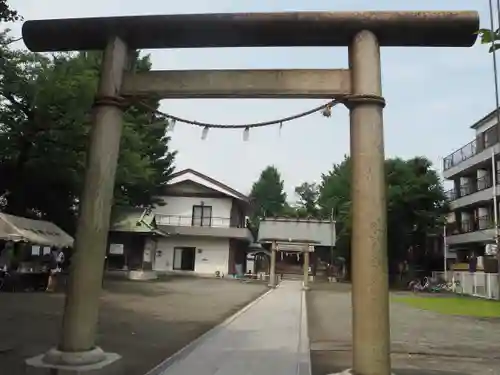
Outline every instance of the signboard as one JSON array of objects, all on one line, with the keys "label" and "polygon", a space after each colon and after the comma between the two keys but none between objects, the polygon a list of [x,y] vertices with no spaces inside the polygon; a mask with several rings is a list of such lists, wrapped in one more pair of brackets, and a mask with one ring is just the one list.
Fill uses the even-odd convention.
[{"label": "signboard", "polygon": [[497,248],[496,244],[487,244],[485,247],[485,255],[492,256],[496,255],[497,253]]},{"label": "signboard", "polygon": [[278,243],[277,246],[277,251],[292,252],[304,252],[306,251],[313,252],[315,247],[307,244],[289,243]]},{"label": "signboard", "polygon": [[35,256],[39,256],[40,254],[40,246],[37,246],[35,245],[31,247],[31,255]]},{"label": "signboard", "polygon": [[109,253],[109,254],[114,255],[123,255],[124,253],[124,245],[122,244],[110,244]]}]

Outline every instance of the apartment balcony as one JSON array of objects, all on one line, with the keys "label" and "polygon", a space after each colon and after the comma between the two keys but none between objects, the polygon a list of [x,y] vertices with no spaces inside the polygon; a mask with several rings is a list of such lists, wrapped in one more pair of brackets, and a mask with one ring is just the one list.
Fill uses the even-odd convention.
[{"label": "apartment balcony", "polygon": [[[445,192],[446,195],[450,202],[450,209],[455,210],[462,207],[477,205],[481,204],[483,202],[489,201],[493,199],[493,193],[492,189],[493,183],[491,174],[489,174],[474,180],[470,183],[460,185],[458,190],[456,189],[451,189]],[[500,194],[500,173],[497,173],[497,195]]]},{"label": "apartment balcony", "polygon": [[495,126],[478,135],[476,139],[470,142],[456,151],[444,158],[443,163],[443,177],[449,179],[456,175],[460,175],[477,168],[478,166],[491,162],[492,153],[496,154],[500,154],[500,145],[499,141],[498,128]]},{"label": "apartment balcony", "polygon": [[252,235],[249,229],[243,223],[236,223],[230,218],[213,217],[193,218],[193,216],[169,215],[155,214],[155,221],[157,226],[163,231],[171,235],[212,237],[237,239],[253,241]]},{"label": "apartment balcony", "polygon": [[495,225],[492,215],[483,216],[468,220],[461,220],[461,222],[457,222],[449,223],[446,228],[447,238],[447,245],[456,245],[468,243],[490,243],[494,241],[495,237]]}]

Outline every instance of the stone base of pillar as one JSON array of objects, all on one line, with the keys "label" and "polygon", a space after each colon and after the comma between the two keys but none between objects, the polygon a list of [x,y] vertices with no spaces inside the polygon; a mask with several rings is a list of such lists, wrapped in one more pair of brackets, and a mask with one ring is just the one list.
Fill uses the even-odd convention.
[{"label": "stone base of pillar", "polygon": [[150,270],[133,270],[128,272],[128,279],[131,280],[145,281],[156,280],[158,279],[158,275],[157,275],[156,271]]},{"label": "stone base of pillar", "polygon": [[[339,372],[331,374],[327,374],[330,375],[354,375],[354,373],[352,369],[348,369],[342,372]],[[395,375],[391,373],[390,375]]]},{"label": "stone base of pillar", "polygon": [[121,366],[120,355],[113,353],[107,353],[98,347],[92,350],[84,352],[63,352],[57,349],[51,349],[46,353],[26,360],[26,375],[118,375],[123,373]]},{"label": "stone base of pillar", "polygon": [[309,286],[303,286],[302,289],[303,291],[307,291],[311,289],[310,288]]}]

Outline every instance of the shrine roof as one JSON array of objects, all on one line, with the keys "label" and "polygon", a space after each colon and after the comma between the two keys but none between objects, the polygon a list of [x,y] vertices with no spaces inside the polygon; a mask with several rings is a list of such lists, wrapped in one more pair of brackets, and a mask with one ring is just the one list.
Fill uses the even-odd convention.
[{"label": "shrine roof", "polygon": [[307,244],[323,246],[330,246],[335,245],[336,239],[335,222],[328,220],[304,219],[275,217],[273,218],[265,218],[261,220],[259,224],[258,237],[258,242],[271,242],[273,241],[287,243]]}]

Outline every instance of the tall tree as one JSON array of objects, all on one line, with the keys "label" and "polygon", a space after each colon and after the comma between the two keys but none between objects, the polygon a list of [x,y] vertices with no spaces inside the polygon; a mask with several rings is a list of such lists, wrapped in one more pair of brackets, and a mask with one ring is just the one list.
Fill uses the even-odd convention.
[{"label": "tall tree", "polygon": [[[91,110],[98,79],[101,53],[56,54],[50,57],[25,51],[10,49],[10,38],[4,33],[0,38],[0,193],[3,198],[4,210],[17,215],[47,218],[72,231],[83,181],[88,136],[91,122]],[[153,116],[146,110],[132,106],[125,113],[121,148],[115,190],[115,203],[137,206],[145,206],[155,203],[152,199],[157,189],[167,180],[172,171],[175,154],[168,149],[167,123]],[[147,55],[136,60],[136,70],[148,70],[152,66]],[[148,106],[158,106],[157,101],[149,101]]]},{"label": "tall tree", "polygon": [[9,5],[7,0],[0,0],[0,22],[8,22],[17,21],[21,19],[21,17],[16,10],[12,9]]},{"label": "tall tree", "polygon": [[318,205],[317,201],[319,196],[319,190],[317,184],[305,182],[295,188],[295,192],[298,197],[297,208],[297,215],[300,217],[316,217],[318,214]]},{"label": "tall tree", "polygon": [[277,216],[284,214],[286,203],[286,194],[284,191],[284,183],[278,170],[275,166],[268,166],[262,171],[258,180],[253,184],[250,196],[253,202],[254,209],[252,221],[253,223],[258,218],[268,216],[268,217]]},{"label": "tall tree", "polygon": [[323,218],[330,218],[332,213],[336,221],[336,249],[338,254],[349,261],[350,257],[351,212],[351,163],[349,157],[344,156],[344,160],[338,164],[334,164],[333,168],[327,174],[322,174],[319,189],[318,203],[320,207],[320,216]]},{"label": "tall tree", "polygon": [[[447,211],[447,203],[441,182],[437,174],[432,168],[431,162],[424,158],[417,157],[409,160],[403,160],[398,158],[386,160],[388,215],[388,251],[390,263],[394,268],[398,262],[406,259],[415,262],[422,261],[422,257],[410,259],[408,249],[412,246],[417,254],[425,254],[426,239],[428,234],[442,228],[444,217]],[[350,160],[347,156],[344,161],[334,166],[331,172],[322,176],[319,203],[325,216],[331,209],[335,210],[338,229],[338,240],[337,247],[349,260],[350,250],[351,222],[351,165]]]}]

